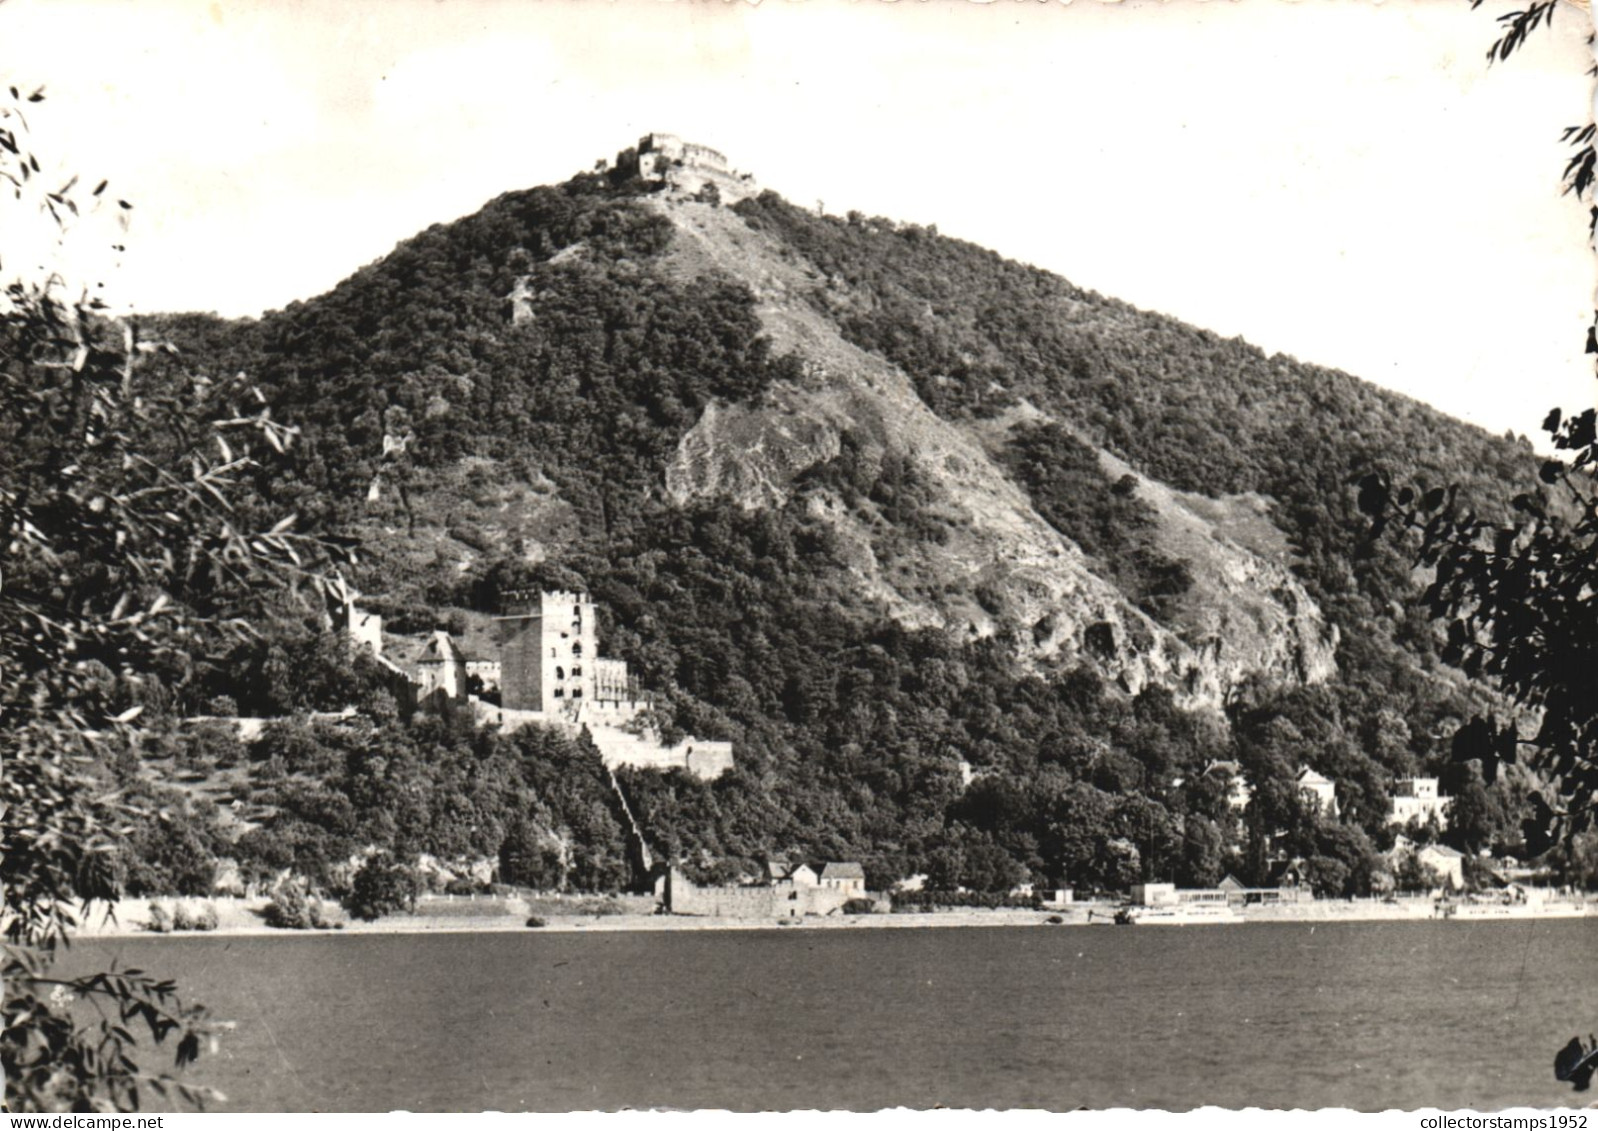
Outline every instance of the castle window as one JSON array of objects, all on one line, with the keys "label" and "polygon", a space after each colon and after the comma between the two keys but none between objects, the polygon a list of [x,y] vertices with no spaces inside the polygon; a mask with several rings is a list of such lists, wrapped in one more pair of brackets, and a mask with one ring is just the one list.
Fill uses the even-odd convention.
[{"label": "castle window", "polygon": [[564,669],[559,666],[555,667],[555,679],[560,680],[565,678]]},{"label": "castle window", "polygon": [[581,666],[576,666],[574,665],[571,672],[572,678],[579,678],[582,674],[582,670]]},{"label": "castle window", "polygon": [[583,692],[581,687],[576,687],[572,689],[571,695],[574,698],[582,697]]},{"label": "castle window", "polygon": [[579,641],[573,643],[571,651],[574,656],[582,656],[582,643]]},{"label": "castle window", "polygon": [[553,691],[553,697],[564,697],[564,688],[556,687]]}]

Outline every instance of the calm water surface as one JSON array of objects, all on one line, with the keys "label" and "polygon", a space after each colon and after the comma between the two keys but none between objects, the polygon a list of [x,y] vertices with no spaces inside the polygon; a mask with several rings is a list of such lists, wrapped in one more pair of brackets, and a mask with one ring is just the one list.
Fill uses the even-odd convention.
[{"label": "calm water surface", "polygon": [[73,948],[74,965],[115,958],[179,980],[184,991],[239,1027],[190,1074],[227,1092],[229,1110],[570,1110],[650,1107],[755,1109],[921,1107],[1308,1107],[1489,1109],[1573,1105],[1582,1098],[1552,1079],[1553,1052],[1574,1034],[1598,1029],[1598,919],[1467,924],[1424,922],[1283,924],[1127,929],[1071,927],[212,938],[107,941]]}]

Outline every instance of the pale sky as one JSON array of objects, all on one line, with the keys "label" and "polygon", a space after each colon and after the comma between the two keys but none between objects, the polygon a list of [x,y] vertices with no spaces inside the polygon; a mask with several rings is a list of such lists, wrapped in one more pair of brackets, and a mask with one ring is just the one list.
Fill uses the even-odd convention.
[{"label": "pale sky", "polygon": [[1076,283],[1305,360],[1345,369],[1491,428],[1533,434],[1549,406],[1586,407],[1598,388],[1581,353],[1595,285],[1582,208],[1559,196],[1560,130],[1590,113],[1586,10],[1562,4],[1554,25],[1511,61],[1488,69],[1484,54],[1506,0],[1472,11],[1464,0],[1267,0],[1094,3],[834,2],[374,0],[163,1],[12,0],[0,3],[0,73],[17,86],[47,85],[48,100],[32,112],[33,144],[59,168],[108,179],[137,208],[111,294],[138,309],[255,314],[319,293],[426,225],[468,214],[502,191],[559,181],[656,129],[709,144],[795,203],[921,222],[1057,272]]}]

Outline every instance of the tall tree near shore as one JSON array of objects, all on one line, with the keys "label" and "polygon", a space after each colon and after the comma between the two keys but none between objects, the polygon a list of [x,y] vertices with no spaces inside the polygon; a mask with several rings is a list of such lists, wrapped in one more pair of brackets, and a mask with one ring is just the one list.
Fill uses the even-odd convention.
[{"label": "tall tree near shore", "polygon": [[[1396,485],[1380,471],[1359,477],[1358,505],[1373,518],[1373,538],[1390,526],[1418,537],[1417,563],[1436,571],[1420,601],[1430,615],[1448,626],[1443,658],[1472,676],[1488,676],[1527,714],[1541,716],[1535,732],[1523,736],[1517,720],[1479,717],[1457,730],[1452,752],[1457,761],[1478,762],[1486,783],[1495,781],[1500,765],[1525,763],[1545,785],[1530,797],[1533,811],[1523,825],[1528,849],[1538,854],[1593,827],[1598,797],[1598,415],[1592,407],[1570,416],[1555,407],[1543,423],[1559,456],[1542,463],[1539,484],[1512,499],[1514,518],[1506,523],[1483,520],[1455,488],[1422,484]],[[1589,231],[1598,233],[1598,206],[1594,206],[1595,126],[1590,122],[1565,128],[1561,139],[1573,148],[1563,171],[1564,191],[1588,207]],[[1499,16],[1501,35],[1486,52],[1490,64],[1508,59],[1539,30],[1553,25],[1559,0],[1533,0],[1526,8]],[[1598,353],[1597,320],[1587,333],[1587,353]]]},{"label": "tall tree near shore", "polygon": [[[55,275],[9,283],[0,297],[0,751],[0,813],[4,1000],[0,1050],[9,1112],[137,1110],[153,1092],[197,1104],[208,1094],[170,1072],[145,1070],[137,1061],[139,1034],[173,1048],[178,1069],[194,1060],[213,1030],[203,1009],[182,1002],[173,983],[131,967],[66,977],[54,965],[81,918],[118,895],[113,852],[131,813],[99,770],[117,753],[137,752],[149,705],[191,675],[199,648],[253,631],[226,611],[230,604],[292,593],[314,602],[330,588],[328,546],[295,531],[292,516],[259,527],[237,504],[258,452],[284,449],[294,434],[273,420],[243,378],[217,380],[160,366],[160,347],[141,340],[132,320],[111,318],[99,300]],[[44,97],[12,88],[0,92],[0,206],[10,233],[52,225],[63,238],[71,224],[97,213],[126,214],[132,206],[74,177],[56,185],[29,146],[26,116]]]}]

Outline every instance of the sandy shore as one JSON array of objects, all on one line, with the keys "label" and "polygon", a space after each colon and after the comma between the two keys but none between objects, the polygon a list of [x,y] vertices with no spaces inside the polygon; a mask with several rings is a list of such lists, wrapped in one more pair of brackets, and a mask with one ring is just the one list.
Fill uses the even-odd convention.
[{"label": "sandy shore", "polygon": [[[1055,910],[965,910],[815,917],[792,921],[675,916],[628,912],[612,914],[565,913],[540,905],[532,909],[546,922],[542,932],[681,931],[686,930],[832,930],[1063,925],[1079,926],[1108,920],[1115,912],[1111,904],[1079,904]],[[203,902],[216,909],[218,924],[214,931],[170,932],[178,936],[276,936],[527,932],[528,904],[519,900],[424,905],[418,913],[393,915],[373,922],[352,921],[340,913],[340,928],[291,932],[267,926],[261,915],[266,899],[219,899],[206,901],[158,901],[170,909],[177,902],[197,906]],[[1434,905],[1424,899],[1396,903],[1320,901],[1245,909],[1245,922],[1389,921],[1439,918]],[[96,905],[76,935],[82,939],[154,937],[149,928],[149,901],[127,901],[113,907],[109,918],[103,905]],[[1479,917],[1458,917],[1456,923],[1549,917],[1571,917],[1578,907],[1582,916],[1598,916],[1598,904],[1576,905],[1564,903],[1548,907],[1522,906],[1499,909]]]},{"label": "sandy shore", "polygon": [[[1089,921],[1084,909],[1075,913],[1022,910],[974,911],[955,910],[926,913],[826,916],[787,921],[627,913],[595,914],[550,912],[542,907],[534,909],[546,925],[541,928],[526,927],[527,908],[471,914],[468,908],[451,907],[451,914],[429,914],[425,908],[417,913],[392,915],[372,922],[355,921],[340,913],[338,928],[289,931],[268,926],[260,915],[267,899],[216,899],[207,901],[158,901],[170,908],[174,902],[207,903],[218,910],[216,930],[168,932],[179,937],[272,935],[286,937],[325,935],[515,932],[576,932],[790,929],[794,930],[931,927],[1026,926],[1045,924],[1053,913],[1067,923]],[[75,935],[80,938],[155,937],[149,929],[149,901],[129,901],[113,906],[109,919],[104,905],[96,905]]]}]

